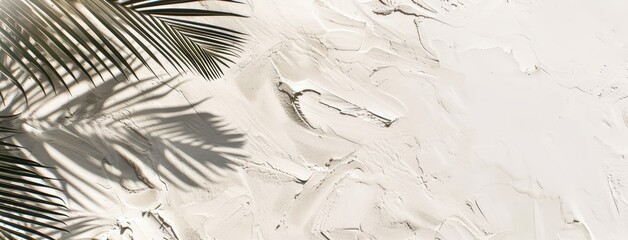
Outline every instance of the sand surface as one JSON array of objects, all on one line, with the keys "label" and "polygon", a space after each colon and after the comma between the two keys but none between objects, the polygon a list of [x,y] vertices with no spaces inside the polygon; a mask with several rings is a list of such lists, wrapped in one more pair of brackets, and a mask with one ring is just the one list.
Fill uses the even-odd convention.
[{"label": "sand surface", "polygon": [[245,4],[220,6],[252,17],[245,19],[224,19],[224,24],[250,34],[246,52],[222,79],[210,82],[191,75],[155,78],[147,74],[138,80],[97,82],[97,88],[88,83],[72,86],[72,93],[31,97],[31,108],[25,111],[16,98],[11,108],[23,111],[20,124],[27,132],[14,138],[28,148],[30,157],[58,168],[50,172],[66,180],[61,183],[71,213],[67,233],[61,239],[179,240],[234,239],[311,239],[332,240],[355,239],[429,239],[452,240],[477,239],[624,239],[628,234],[628,159],[628,67],[627,1],[435,0],[252,0]]}]

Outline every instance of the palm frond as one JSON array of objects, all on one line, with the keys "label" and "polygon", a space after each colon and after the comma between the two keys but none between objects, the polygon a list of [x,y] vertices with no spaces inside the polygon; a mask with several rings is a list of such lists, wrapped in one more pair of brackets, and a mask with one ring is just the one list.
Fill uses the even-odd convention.
[{"label": "palm frond", "polygon": [[[5,58],[0,67],[0,73],[26,96],[23,84],[25,80],[17,77],[22,74],[35,81],[45,93],[45,84],[50,85],[55,92],[59,84],[68,89],[68,80],[78,81],[84,78],[103,78],[104,73],[114,77],[114,71],[122,73],[126,79],[137,74],[123,53],[128,51],[154,74],[155,66],[167,70],[173,68],[180,73],[191,71],[195,72],[210,80],[218,78],[223,75],[222,68],[227,67],[242,50],[241,46],[244,42],[243,33],[192,19],[198,17],[234,16],[243,17],[237,14],[194,7],[189,5],[203,0],[53,0],[43,1],[21,0],[3,0],[0,6],[0,51]],[[232,0],[214,0],[223,2],[240,3]]]},{"label": "palm frond", "polygon": [[[62,218],[68,217],[56,209],[65,207],[61,198],[57,196],[59,190],[46,181],[53,179],[42,175],[36,170],[46,167],[34,161],[16,156],[12,151],[19,147],[6,141],[6,138],[1,138],[0,144],[0,239],[54,239],[40,230],[45,229],[49,229],[57,231],[66,231],[60,226],[64,225]],[[2,127],[0,133],[5,135],[19,132],[13,128]]]}]

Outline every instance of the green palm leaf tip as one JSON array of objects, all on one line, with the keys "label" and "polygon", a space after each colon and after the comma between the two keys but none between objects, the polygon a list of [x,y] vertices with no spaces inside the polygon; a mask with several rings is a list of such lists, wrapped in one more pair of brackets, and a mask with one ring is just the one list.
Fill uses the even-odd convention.
[{"label": "green palm leaf tip", "polygon": [[14,155],[14,151],[20,147],[7,141],[7,135],[19,133],[16,129],[5,127],[0,127],[0,163],[0,239],[24,239],[28,240],[35,239],[54,239],[47,232],[54,232],[65,231],[63,219],[68,216],[58,210],[64,207],[63,200],[59,197],[60,191],[46,181],[53,179],[42,175],[36,170],[47,167],[31,160]]},{"label": "green palm leaf tip", "polygon": [[[209,80],[223,76],[223,67],[229,67],[242,51],[245,40],[243,33],[209,23],[198,21],[198,17],[211,20],[218,16],[235,17],[245,17],[234,13],[191,7],[191,3],[202,2],[204,0],[48,0],[44,1],[22,0],[2,0],[0,7],[0,53],[4,58],[0,67],[0,78],[16,87],[26,98],[25,81],[34,81],[45,94],[46,84],[54,91],[61,85],[67,89],[71,83],[88,78],[92,83],[96,79],[104,80],[108,76],[114,78],[119,72],[127,79],[132,76],[137,78],[137,73],[131,62],[137,60],[156,76],[156,67],[166,71],[172,70],[178,73],[194,72]],[[227,0],[213,0],[214,2],[241,3],[237,1]]]}]

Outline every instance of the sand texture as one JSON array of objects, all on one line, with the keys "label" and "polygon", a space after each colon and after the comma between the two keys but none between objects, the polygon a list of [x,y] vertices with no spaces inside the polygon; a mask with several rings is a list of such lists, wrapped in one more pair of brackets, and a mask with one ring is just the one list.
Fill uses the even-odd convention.
[{"label": "sand texture", "polygon": [[201,240],[278,239],[363,240],[430,239],[436,240],[625,239],[628,234],[628,43],[627,1],[435,0],[251,0],[243,4],[219,6],[251,17],[238,19],[220,19],[220,23],[249,34],[244,53],[220,80],[208,81],[192,74],[170,76],[163,71],[157,79],[140,67],[140,79],[85,82],[71,86],[71,94],[62,91],[46,96],[34,90],[27,110],[17,96],[8,108],[22,113],[17,124],[27,132],[14,137],[32,159],[57,167],[49,172],[65,180],[59,184],[67,196],[69,234],[57,235],[60,239],[139,240]]}]

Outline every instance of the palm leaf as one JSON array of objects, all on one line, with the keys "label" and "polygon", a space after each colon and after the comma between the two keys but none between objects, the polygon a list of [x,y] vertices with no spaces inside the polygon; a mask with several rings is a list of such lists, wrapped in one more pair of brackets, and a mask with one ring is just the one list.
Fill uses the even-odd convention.
[{"label": "palm leaf", "polygon": [[[0,7],[0,52],[5,58],[0,67],[0,73],[26,97],[26,93],[22,86],[25,79],[18,77],[23,75],[36,82],[43,92],[48,84],[55,92],[59,85],[69,88],[70,81],[78,81],[87,77],[92,81],[96,78],[104,79],[105,74],[115,78],[115,72],[122,73],[125,79],[139,74],[130,65],[130,60],[124,53],[128,52],[154,74],[155,67],[165,70],[174,69],[179,73],[191,71],[201,75],[208,80],[219,78],[223,75],[222,69],[229,66],[242,50],[241,46],[244,42],[243,33],[193,19],[194,17],[243,16],[233,13],[189,7],[195,3],[203,0],[49,0],[45,1],[19,0],[2,0]],[[232,0],[213,0],[223,2],[240,3]]]},{"label": "palm leaf", "polygon": [[[47,229],[55,231],[66,231],[60,226],[64,225],[62,218],[68,217],[56,209],[64,208],[62,199],[56,195],[60,191],[46,181],[53,179],[43,176],[36,169],[46,167],[34,161],[16,156],[13,152],[18,146],[6,142],[6,138],[1,138],[0,144],[0,239],[54,239],[41,230]],[[4,135],[17,133],[18,131],[14,129],[5,127],[0,127],[0,134]]]}]

